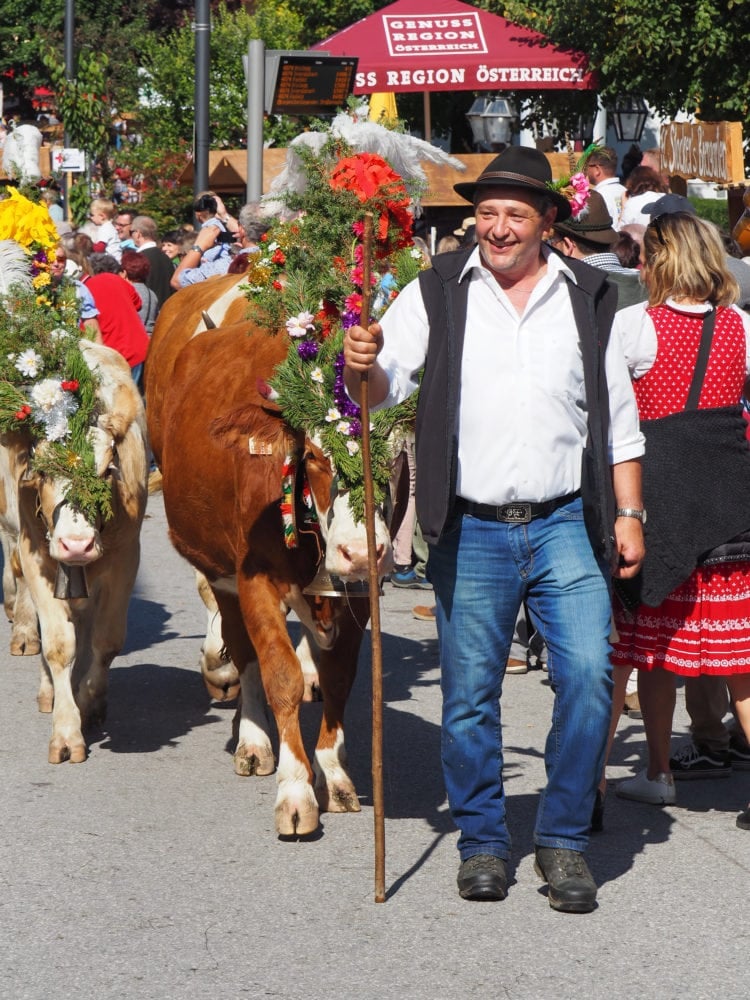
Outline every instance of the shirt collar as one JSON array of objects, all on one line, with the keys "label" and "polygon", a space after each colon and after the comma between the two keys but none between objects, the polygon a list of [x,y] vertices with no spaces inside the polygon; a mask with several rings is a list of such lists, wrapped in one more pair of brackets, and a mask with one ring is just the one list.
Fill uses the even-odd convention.
[{"label": "shirt collar", "polygon": [[700,315],[709,312],[713,307],[709,302],[693,303],[676,302],[672,297],[668,297],[664,304],[675,311],[695,315]]}]

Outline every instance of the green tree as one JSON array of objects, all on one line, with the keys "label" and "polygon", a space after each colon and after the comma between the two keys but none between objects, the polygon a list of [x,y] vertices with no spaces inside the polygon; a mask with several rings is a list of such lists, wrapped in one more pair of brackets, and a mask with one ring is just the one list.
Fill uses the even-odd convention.
[{"label": "green tree", "polygon": [[[303,21],[283,2],[259,0],[253,15],[243,8],[231,12],[222,2],[212,18],[209,111],[212,148],[237,147],[245,142],[247,131],[247,96],[242,60],[250,40],[261,38],[269,49],[298,48]],[[194,122],[194,86],[195,46],[194,33],[188,24],[161,37],[148,36],[142,47],[142,70],[141,93],[144,103],[138,113],[145,142],[158,141],[162,148],[174,148],[180,140],[191,142]]]},{"label": "green tree", "polygon": [[742,120],[750,125],[750,65],[745,48],[750,32],[750,1],[741,0],[656,0],[648,5],[639,0],[567,0],[488,0],[487,7],[514,21],[543,32],[553,43],[585,51],[599,76],[601,94],[605,101],[629,93],[645,98],[656,111],[671,117],[681,110],[696,113],[705,120]]}]

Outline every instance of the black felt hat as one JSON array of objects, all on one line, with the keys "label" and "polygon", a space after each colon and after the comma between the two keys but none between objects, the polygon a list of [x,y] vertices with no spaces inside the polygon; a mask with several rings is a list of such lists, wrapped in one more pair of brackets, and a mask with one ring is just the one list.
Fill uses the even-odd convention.
[{"label": "black felt hat", "polygon": [[591,190],[586,205],[576,218],[571,218],[562,222],[556,220],[553,226],[555,231],[574,238],[578,237],[590,243],[608,246],[614,243],[619,236],[612,227],[612,219],[607,208],[606,202],[598,192]]},{"label": "black felt hat", "polygon": [[552,173],[550,163],[544,154],[533,148],[520,146],[510,146],[491,161],[475,181],[457,183],[453,189],[466,201],[474,202],[476,193],[483,188],[510,187],[520,188],[549,196],[557,207],[557,221],[563,221],[571,216],[570,204],[564,195],[548,186],[552,181]]}]

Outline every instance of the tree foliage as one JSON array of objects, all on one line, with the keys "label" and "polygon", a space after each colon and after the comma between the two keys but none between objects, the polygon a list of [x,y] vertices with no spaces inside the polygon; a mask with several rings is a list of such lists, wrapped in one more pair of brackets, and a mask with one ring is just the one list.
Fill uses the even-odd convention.
[{"label": "tree foliage", "polygon": [[[210,141],[213,148],[237,147],[245,143],[247,132],[247,95],[242,60],[251,39],[262,39],[268,49],[298,48],[303,20],[282,0],[258,0],[253,15],[243,8],[232,11],[222,2],[212,18],[210,81]],[[141,49],[142,78],[141,94],[145,101],[138,113],[145,135],[155,137],[163,148],[173,148],[179,140],[192,140],[194,119],[195,37],[190,25],[184,25],[162,36],[152,35],[146,38]]]},{"label": "tree foliage", "polygon": [[598,71],[602,98],[611,100],[624,93],[643,97],[654,110],[671,117],[681,110],[698,113],[704,120],[749,120],[750,66],[745,44],[750,34],[750,2],[746,0],[655,0],[647,5],[638,0],[567,0],[487,0],[489,9],[544,33],[553,43],[587,52],[592,68]]}]

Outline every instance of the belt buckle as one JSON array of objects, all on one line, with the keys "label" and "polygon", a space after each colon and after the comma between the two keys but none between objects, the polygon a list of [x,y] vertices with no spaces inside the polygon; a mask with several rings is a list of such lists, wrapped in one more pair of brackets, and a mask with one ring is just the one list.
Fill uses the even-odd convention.
[{"label": "belt buckle", "polygon": [[498,508],[497,515],[497,520],[508,523],[529,523],[532,519],[530,502],[507,503]]}]

